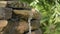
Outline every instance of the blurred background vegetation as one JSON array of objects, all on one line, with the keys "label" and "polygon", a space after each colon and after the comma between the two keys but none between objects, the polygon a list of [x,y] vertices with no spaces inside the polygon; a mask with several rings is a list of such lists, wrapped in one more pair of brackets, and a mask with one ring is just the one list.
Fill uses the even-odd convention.
[{"label": "blurred background vegetation", "polygon": [[19,1],[28,2],[26,3],[30,4],[30,6],[34,8],[41,13],[41,19],[40,23],[41,27],[39,28],[42,28],[43,34],[60,34],[60,0],[21,0]]}]

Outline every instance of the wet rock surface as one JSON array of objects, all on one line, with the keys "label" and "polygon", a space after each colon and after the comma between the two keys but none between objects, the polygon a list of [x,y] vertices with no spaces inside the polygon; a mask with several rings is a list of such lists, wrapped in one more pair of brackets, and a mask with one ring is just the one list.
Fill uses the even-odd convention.
[{"label": "wet rock surface", "polygon": [[[40,30],[40,14],[37,11],[34,10],[34,12],[32,12],[32,10],[28,10],[29,8],[26,10],[26,7],[25,6],[21,6],[24,7],[23,10],[21,10],[21,7],[18,6],[18,7],[16,7],[14,8],[14,6],[11,6],[11,4],[13,5],[15,2],[12,1],[12,3],[10,3],[11,1],[7,4],[7,6],[3,8],[2,7],[0,8],[0,20],[7,20],[8,23],[6,23],[6,21],[0,22],[2,24],[1,30],[0,30],[1,32],[0,32],[0,34],[29,34],[29,25],[28,25],[29,23],[28,23],[28,19],[30,15],[30,12],[32,12],[33,13],[33,15],[31,20],[31,27],[33,28],[31,30],[32,31],[32,34],[42,34],[42,31]],[[10,6],[8,6],[10,4]],[[19,6],[20,4],[18,4]],[[19,8],[18,10],[17,8]],[[13,3],[13,4],[12,3]],[[14,8],[14,9],[13,9]],[[32,9],[32,8],[31,9]],[[1,25],[0,26],[1,26]],[[1,31],[2,30],[2,31]]]}]

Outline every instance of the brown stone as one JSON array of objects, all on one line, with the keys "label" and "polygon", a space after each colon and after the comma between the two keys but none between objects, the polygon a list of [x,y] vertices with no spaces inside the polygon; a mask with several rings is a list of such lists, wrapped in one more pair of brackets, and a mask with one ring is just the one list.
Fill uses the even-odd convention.
[{"label": "brown stone", "polygon": [[28,31],[28,27],[29,29],[28,24],[26,21],[20,21],[18,26],[17,27],[17,31],[21,32],[19,33],[25,33],[23,32]]},{"label": "brown stone", "polygon": [[[32,33],[31,34],[42,34],[42,31],[40,29],[32,31]],[[30,34],[29,33],[30,32],[26,33],[26,34]]]},{"label": "brown stone", "polygon": [[0,30],[1,32],[3,28],[7,26],[8,22],[7,20],[0,20]]},{"label": "brown stone", "polygon": [[4,0],[0,1],[0,7],[6,7],[7,3],[7,1],[2,1]]},{"label": "brown stone", "polygon": [[[14,13],[18,15],[22,15],[26,17],[24,18],[28,18],[30,16],[29,13],[30,15],[32,11],[30,10],[14,10]],[[33,15],[32,18],[35,19],[40,19],[40,15],[36,10],[34,13],[33,11]]]},{"label": "brown stone", "polygon": [[28,16],[28,15],[30,11],[28,10],[14,10],[14,13],[18,15],[19,14],[23,15]]}]

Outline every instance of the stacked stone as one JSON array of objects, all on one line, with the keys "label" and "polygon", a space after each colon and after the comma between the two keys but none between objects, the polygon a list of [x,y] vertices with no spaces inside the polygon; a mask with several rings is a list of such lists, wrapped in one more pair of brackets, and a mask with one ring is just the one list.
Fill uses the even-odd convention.
[{"label": "stacked stone", "polygon": [[[29,28],[28,23],[29,25],[28,21],[29,15],[32,10],[31,11],[32,7],[31,9],[28,4],[23,2],[15,1],[0,1],[1,4],[0,9],[0,34],[29,34]],[[36,11],[34,9],[33,15],[31,20],[31,24],[32,30],[31,28],[32,34],[42,34],[42,32],[40,28],[39,29],[40,25],[40,14]]]}]

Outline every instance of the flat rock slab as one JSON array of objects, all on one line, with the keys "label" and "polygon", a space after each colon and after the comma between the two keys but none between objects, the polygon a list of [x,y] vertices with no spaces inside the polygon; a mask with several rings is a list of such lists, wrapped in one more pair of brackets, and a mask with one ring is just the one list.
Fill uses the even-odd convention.
[{"label": "flat rock slab", "polygon": [[10,19],[12,15],[12,9],[10,8],[0,8],[0,19]]},{"label": "flat rock slab", "polygon": [[35,19],[40,19],[40,15],[37,11],[33,12],[30,10],[13,10],[14,13],[18,15],[24,15],[22,16],[27,18],[31,15],[30,14],[34,13],[33,14],[32,18]]},{"label": "flat rock slab", "polygon": [[6,7],[7,3],[7,1],[3,1],[3,0],[2,1],[0,0],[0,7]]}]

